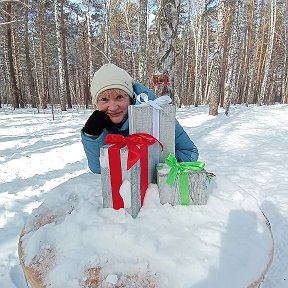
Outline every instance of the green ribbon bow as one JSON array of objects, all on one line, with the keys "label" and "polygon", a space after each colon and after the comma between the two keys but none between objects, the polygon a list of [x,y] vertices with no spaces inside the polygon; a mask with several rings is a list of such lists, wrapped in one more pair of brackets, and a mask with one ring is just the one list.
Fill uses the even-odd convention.
[{"label": "green ribbon bow", "polygon": [[166,164],[171,167],[170,171],[167,178],[166,183],[171,186],[173,185],[176,179],[177,175],[178,174],[179,174],[180,182],[180,204],[183,205],[189,205],[189,195],[188,191],[189,185],[188,176],[186,172],[186,170],[198,171],[203,171],[204,169],[205,163],[203,162],[198,161],[188,162],[180,162],[178,163],[176,158],[173,154],[169,154],[165,160]]}]

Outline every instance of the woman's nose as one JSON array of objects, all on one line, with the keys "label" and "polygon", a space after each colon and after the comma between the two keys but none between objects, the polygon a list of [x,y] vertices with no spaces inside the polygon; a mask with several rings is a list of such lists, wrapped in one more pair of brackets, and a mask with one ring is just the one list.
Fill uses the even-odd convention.
[{"label": "woman's nose", "polygon": [[108,109],[113,111],[118,109],[118,106],[116,102],[114,101],[110,101],[109,104]]}]

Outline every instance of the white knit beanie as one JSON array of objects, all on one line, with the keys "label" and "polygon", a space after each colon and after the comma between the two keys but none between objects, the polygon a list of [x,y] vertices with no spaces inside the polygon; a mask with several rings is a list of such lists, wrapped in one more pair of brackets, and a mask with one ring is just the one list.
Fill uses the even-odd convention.
[{"label": "white knit beanie", "polygon": [[109,89],[117,88],[122,90],[128,94],[133,99],[133,79],[126,71],[111,63],[103,64],[100,69],[96,71],[93,77],[91,84],[91,92],[93,103],[96,104],[98,95],[102,92]]}]

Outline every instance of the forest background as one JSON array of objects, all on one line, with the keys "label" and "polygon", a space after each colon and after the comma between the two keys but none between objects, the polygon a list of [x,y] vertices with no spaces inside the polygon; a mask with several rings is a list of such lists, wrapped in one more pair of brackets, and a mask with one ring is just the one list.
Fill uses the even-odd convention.
[{"label": "forest background", "polygon": [[157,0],[126,1],[110,0],[105,1],[95,0],[72,1],[66,0],[12,0],[0,0],[0,108],[4,105],[11,105],[14,109],[29,107],[44,109],[49,105],[58,106],[64,111],[76,105],[91,109],[90,82],[94,71],[104,63],[111,62],[128,71],[135,80],[153,89],[157,95],[169,94],[177,106],[209,104],[209,115],[218,115],[218,107],[224,107],[227,115],[231,104],[250,104],[269,105],[277,103],[288,104],[288,0]]}]

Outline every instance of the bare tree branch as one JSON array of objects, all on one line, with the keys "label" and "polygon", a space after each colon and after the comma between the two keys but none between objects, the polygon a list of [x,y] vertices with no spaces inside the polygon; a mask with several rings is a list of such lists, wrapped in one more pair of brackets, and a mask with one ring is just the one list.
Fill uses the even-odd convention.
[{"label": "bare tree branch", "polygon": [[[0,4],[6,4],[10,2],[11,3],[19,3],[25,6],[29,9],[29,6],[25,3],[19,0],[0,0]],[[12,21],[0,23],[0,26],[5,25],[9,25],[14,23],[18,21],[16,20],[12,20]],[[11,17],[13,16],[4,10],[0,10],[0,13],[4,14],[10,17]]]},{"label": "bare tree branch", "polygon": [[28,6],[23,2],[19,0],[0,0],[0,4],[10,3],[8,2],[13,3],[19,3],[27,7],[30,7]]},{"label": "bare tree branch", "polygon": [[22,1],[17,0],[0,0],[0,5],[2,3],[6,3],[10,2],[13,3],[11,2],[18,3]]},{"label": "bare tree branch", "polygon": [[0,10],[0,13],[2,13],[6,15],[7,16],[11,17],[13,16],[4,10]]},{"label": "bare tree branch", "polygon": [[16,22],[18,20],[13,20],[9,22],[0,23],[0,26],[7,25],[9,25]]},{"label": "bare tree branch", "polygon": [[104,52],[94,45],[92,43],[91,46],[101,53],[106,59],[108,62],[109,64],[110,62],[110,60],[109,59]]}]

